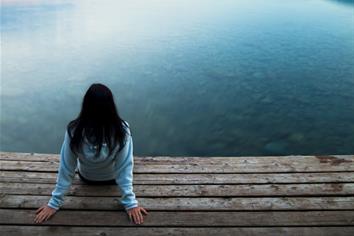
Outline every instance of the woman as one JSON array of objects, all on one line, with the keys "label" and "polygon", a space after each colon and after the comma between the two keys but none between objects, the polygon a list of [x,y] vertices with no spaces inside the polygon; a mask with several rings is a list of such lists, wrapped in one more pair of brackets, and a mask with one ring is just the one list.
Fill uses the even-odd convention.
[{"label": "woman", "polygon": [[144,208],[138,206],[138,201],[136,200],[132,185],[133,175],[133,143],[129,125],[126,121],[122,120],[118,114],[112,93],[104,84],[96,83],[91,85],[84,97],[81,111],[78,117],[69,123],[66,129],[64,141],[60,153],[60,163],[56,185],[51,198],[47,204],[39,208],[36,212],[35,223],[41,223],[47,220],[55,214],[63,204],[64,200],[64,196],[70,188],[75,174],[76,166],[80,177],[85,182],[89,184],[114,184],[118,185],[122,194],[120,201],[128,214],[131,222],[133,218],[135,224],[139,224],[143,223],[143,217],[141,213],[148,214]]}]

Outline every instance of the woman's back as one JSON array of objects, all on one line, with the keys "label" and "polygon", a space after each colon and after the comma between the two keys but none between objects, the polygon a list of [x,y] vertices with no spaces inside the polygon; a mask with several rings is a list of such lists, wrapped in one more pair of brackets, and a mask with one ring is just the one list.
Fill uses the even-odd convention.
[{"label": "woman's back", "polygon": [[[115,168],[116,161],[120,161],[127,153],[127,148],[120,149],[120,145],[118,142],[110,155],[109,150],[107,143],[105,142],[102,143],[102,147],[99,153],[97,154],[98,145],[92,144],[85,136],[82,145],[82,153],[78,153],[78,169],[81,175],[87,179],[102,181],[114,179],[116,177]],[[129,145],[129,141],[128,136],[131,135],[129,125],[125,120],[127,135],[125,145]]]}]

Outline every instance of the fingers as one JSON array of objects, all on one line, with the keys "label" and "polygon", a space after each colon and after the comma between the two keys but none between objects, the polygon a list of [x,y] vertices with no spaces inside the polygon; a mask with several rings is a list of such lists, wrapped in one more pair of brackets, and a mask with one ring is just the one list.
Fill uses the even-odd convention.
[{"label": "fingers", "polygon": [[36,216],[35,221],[35,223],[42,223],[43,219],[43,216],[46,215],[42,212],[41,212]]},{"label": "fingers", "polygon": [[36,214],[37,214],[44,209],[45,206],[44,206],[40,207],[40,208],[36,210]]},{"label": "fingers", "polygon": [[132,217],[135,224],[137,224],[137,221],[135,211],[133,214],[132,212]]},{"label": "fingers", "polygon": [[46,216],[46,213],[44,212],[41,214],[40,215],[38,221],[38,223],[42,223],[44,220]]},{"label": "fingers", "polygon": [[140,209],[142,210],[144,214],[148,215],[148,211],[147,213],[146,209],[142,208]]},{"label": "fingers", "polygon": [[129,212],[128,215],[131,223],[133,221],[132,216],[133,215]]},{"label": "fingers", "polygon": [[143,217],[140,211],[141,210],[136,210],[138,211],[134,211],[133,215],[134,221],[136,224],[142,224],[143,222]]},{"label": "fingers", "polygon": [[41,217],[43,213],[41,212],[37,214],[34,221],[36,222],[34,223],[39,223]]},{"label": "fingers", "polygon": [[135,211],[134,211],[132,213],[131,211],[131,216],[133,219],[133,221],[136,225],[137,223],[137,219]]},{"label": "fingers", "polygon": [[47,217],[45,217],[44,221],[46,221],[50,219],[52,215],[53,214],[48,214]]},{"label": "fingers", "polygon": [[143,217],[141,211],[138,211],[138,214],[139,224],[142,224],[143,222]]},{"label": "fingers", "polygon": [[142,214],[142,212],[147,215],[148,215],[148,212],[143,208],[141,207],[136,210],[138,211],[135,211],[133,217],[134,215],[135,223],[140,224],[142,224],[144,220],[142,219],[144,218]]},{"label": "fingers", "polygon": [[42,223],[44,220],[46,216],[46,214],[42,214],[39,220],[39,223]]},{"label": "fingers", "polygon": [[45,210],[41,210],[36,216],[34,222],[37,223],[43,223],[41,222],[46,221],[53,215],[54,215],[55,212],[53,212]]}]

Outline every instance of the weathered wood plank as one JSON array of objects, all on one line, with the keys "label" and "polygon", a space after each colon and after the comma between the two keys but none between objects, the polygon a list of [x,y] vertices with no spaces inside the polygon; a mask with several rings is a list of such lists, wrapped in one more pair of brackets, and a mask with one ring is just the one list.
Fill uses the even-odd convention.
[{"label": "weathered wood plank", "polygon": [[[216,161],[219,162],[235,162],[239,163],[240,161],[250,163],[261,161],[260,159],[264,159],[266,161],[270,161],[280,159],[291,161],[296,160],[300,158],[307,159],[319,159],[322,163],[329,162],[335,165],[340,164],[344,161],[349,159],[349,160],[353,161],[354,155],[336,155],[316,156],[294,155],[287,156],[236,156],[238,157],[230,156],[223,156],[219,157],[215,156],[207,157],[199,157],[193,156],[189,157],[177,156],[136,156],[134,157],[136,161],[147,161],[151,163],[156,162],[160,163],[163,162],[185,162],[186,160],[194,162],[206,161],[207,162],[211,161],[212,162]],[[33,162],[38,161],[59,161],[59,154],[33,153],[7,152],[0,152],[0,160],[4,160],[31,161]]]},{"label": "weathered wood plank", "polygon": [[[34,226],[33,221],[35,209],[48,202],[56,180],[59,155],[45,154],[8,153],[0,152],[0,209],[0,234],[28,235],[29,229],[36,235],[65,235],[96,234],[165,235],[169,233],[173,235],[260,235],[317,235],[325,235],[330,232],[339,235],[353,235],[354,229],[354,202],[354,156],[297,156],[275,157],[135,157],[134,180],[134,190],[140,205],[149,210],[150,215],[144,218],[144,224],[139,226],[130,222],[123,208],[119,203],[120,193],[117,186],[89,186],[82,183],[76,176],[72,187],[65,199],[65,204],[52,220],[46,223],[51,226]],[[145,226],[144,231],[137,233],[140,228]],[[18,231],[10,227],[12,223]],[[331,228],[322,226],[341,226]],[[89,225],[92,227],[76,227]]]},{"label": "weathered wood plank", "polygon": [[[140,205],[149,210],[197,210],[201,211],[222,210],[226,211],[243,210],[332,210],[354,210],[354,197],[247,197],[205,197],[155,198],[142,197],[137,199]],[[109,210],[123,209],[119,202],[119,197],[88,197],[66,196],[62,209]],[[0,208],[37,208],[42,205],[47,203],[50,197],[48,196],[20,195],[2,194],[0,197]]]},{"label": "weathered wood plank", "polygon": [[[208,226],[213,225],[214,227],[221,226],[303,226],[350,225],[354,225],[354,211],[300,211],[256,212],[185,212],[181,211],[177,212],[167,212],[151,211],[148,215],[144,217],[144,226],[200,226]],[[43,225],[80,226],[90,225],[91,226],[131,226],[132,224],[129,220],[126,213],[121,211],[79,211],[61,210],[49,221],[43,223]],[[18,210],[0,209],[0,224],[8,224],[35,225],[33,221],[35,215],[35,210]]]},{"label": "weathered wood plank", "polygon": [[42,162],[49,161],[59,161],[60,156],[58,155],[60,154],[56,154],[36,153],[30,153],[12,152],[0,152],[0,160],[9,160],[26,161],[30,161],[34,162],[38,161]]},{"label": "weathered wood plank", "polygon": [[[330,172],[328,173],[262,173],[254,174],[250,173],[236,174],[221,173],[217,174],[208,173],[200,174],[189,173],[153,174],[138,173],[134,174],[133,184],[232,184],[261,183],[315,183],[354,182],[354,172]],[[38,172],[16,171],[0,171],[0,182],[13,183],[11,182],[34,183],[56,183],[57,173],[51,172]],[[84,184],[79,178],[77,174],[72,184]]]},{"label": "weathered wood plank", "polygon": [[354,233],[354,227],[349,226],[345,227],[254,227],[229,227],[225,228],[219,227],[195,227],[191,228],[185,227],[143,227],[142,225],[137,227],[77,227],[55,226],[0,226],[0,234],[8,236],[45,236],[49,235],[54,236],[72,235],[79,236],[89,236],[93,235],[108,236],[124,235],[135,236],[139,236],[143,235],[148,236],[164,236],[168,235],[181,236],[213,236],[217,235],[228,236],[242,235],[253,236],[257,235],[268,236],[280,235],[293,236],[319,236],[317,235],[326,236],[352,236]]},{"label": "weathered wood plank", "polygon": [[[137,197],[184,197],[188,196],[195,197],[218,196],[223,197],[234,196],[312,196],[349,195],[354,196],[354,183],[325,183],[323,184],[253,184],[231,185],[147,185],[134,185],[134,191]],[[0,192],[8,194],[35,195],[50,195],[54,189],[55,184],[14,183],[8,184],[6,183],[0,183]],[[84,185],[73,185],[66,195],[77,196],[120,196],[120,192],[117,185],[96,186]]]},{"label": "weathered wood plank", "polygon": [[[298,162],[291,163],[281,163],[280,158],[279,161],[270,163],[246,163],[233,165],[226,163],[205,164],[203,163],[191,163],[187,161],[185,163],[175,164],[156,164],[144,162],[144,164],[141,162],[135,161],[134,172],[137,173],[208,173],[245,173],[250,172],[252,173],[257,172],[262,173],[277,172],[323,172],[346,171],[354,171],[354,166],[350,160],[346,160],[351,163],[348,163],[344,161],[337,165],[332,165],[327,162],[321,164],[313,162],[302,163]],[[16,161],[1,161],[0,170],[13,170],[32,171],[53,172],[57,171],[59,164],[58,162],[38,162]]]},{"label": "weathered wood plank", "polygon": [[[134,172],[139,173],[190,173],[194,172],[199,173],[226,173],[265,172],[322,172],[345,171],[354,171],[354,155],[348,155],[346,156],[303,156],[265,157],[177,157],[135,157],[135,165]],[[57,171],[58,165],[58,161],[34,162],[26,161],[2,160],[0,168],[2,170],[46,171]]]}]

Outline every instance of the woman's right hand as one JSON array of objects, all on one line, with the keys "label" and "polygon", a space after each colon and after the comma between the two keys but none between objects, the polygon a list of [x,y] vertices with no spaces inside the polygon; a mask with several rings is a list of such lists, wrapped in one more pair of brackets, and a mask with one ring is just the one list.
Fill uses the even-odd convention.
[{"label": "woman's right hand", "polygon": [[132,221],[133,218],[135,224],[142,224],[143,222],[143,216],[141,212],[142,212],[147,215],[148,215],[148,212],[142,207],[138,207],[140,206],[133,208],[132,208],[128,210],[127,211],[128,214],[131,221]]}]

